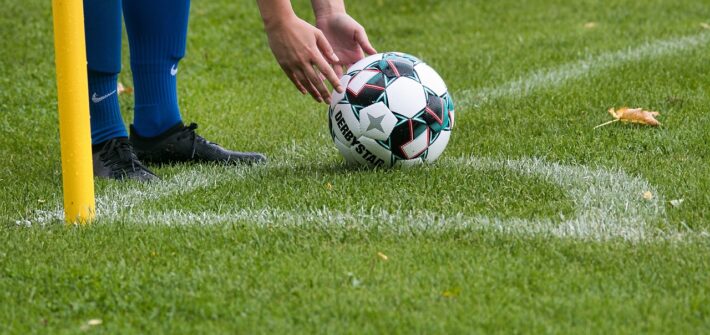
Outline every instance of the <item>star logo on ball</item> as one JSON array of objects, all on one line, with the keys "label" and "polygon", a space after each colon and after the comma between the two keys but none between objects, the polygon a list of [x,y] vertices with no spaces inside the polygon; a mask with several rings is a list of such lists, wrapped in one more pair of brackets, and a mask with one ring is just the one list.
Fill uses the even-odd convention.
[{"label": "star logo on ball", "polygon": [[369,124],[367,130],[368,131],[373,130],[371,129],[376,129],[383,133],[384,133],[384,129],[382,127],[382,122],[385,116],[386,115],[382,115],[378,117],[373,117],[372,115],[368,114]]}]

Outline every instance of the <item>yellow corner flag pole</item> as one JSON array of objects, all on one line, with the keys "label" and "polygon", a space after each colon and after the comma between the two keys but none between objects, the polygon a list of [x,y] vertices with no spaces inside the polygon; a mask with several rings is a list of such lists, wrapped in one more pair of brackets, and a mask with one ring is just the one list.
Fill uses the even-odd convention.
[{"label": "yellow corner flag pole", "polygon": [[62,167],[64,194],[64,206],[65,218],[68,223],[88,223],[93,219],[95,210],[93,175],[93,167],[91,149],[86,51],[82,0],[52,0],[57,83]]}]

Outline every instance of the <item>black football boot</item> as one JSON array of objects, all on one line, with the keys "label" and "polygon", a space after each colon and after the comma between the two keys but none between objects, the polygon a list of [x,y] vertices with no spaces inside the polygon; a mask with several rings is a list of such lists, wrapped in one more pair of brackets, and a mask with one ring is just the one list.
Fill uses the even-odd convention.
[{"label": "black football boot", "polygon": [[239,152],[228,150],[215,143],[208,141],[196,134],[197,124],[192,123],[188,126],[180,123],[157,136],[148,138],[139,136],[133,126],[130,127],[130,140],[139,158],[147,163],[158,164],[164,164],[184,162],[211,162],[231,164],[252,164],[266,162],[266,158],[263,154],[251,152]]},{"label": "black football boot", "polygon": [[124,138],[114,138],[95,148],[92,155],[94,176],[111,179],[120,180],[127,179],[141,181],[148,181],[160,179],[156,175],[142,164],[137,157],[128,139]]}]

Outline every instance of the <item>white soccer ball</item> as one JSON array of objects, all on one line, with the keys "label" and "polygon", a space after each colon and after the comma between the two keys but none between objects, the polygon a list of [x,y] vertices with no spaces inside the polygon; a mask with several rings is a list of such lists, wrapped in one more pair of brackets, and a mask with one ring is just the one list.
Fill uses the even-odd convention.
[{"label": "white soccer ball", "polygon": [[344,93],[334,92],[332,102],[329,108],[329,123],[331,135],[338,150],[348,163],[377,167],[408,166],[436,160],[447,146],[454,123],[454,104],[444,82],[434,69],[415,57],[401,53],[382,53],[366,57],[349,68],[340,83],[346,88]]}]

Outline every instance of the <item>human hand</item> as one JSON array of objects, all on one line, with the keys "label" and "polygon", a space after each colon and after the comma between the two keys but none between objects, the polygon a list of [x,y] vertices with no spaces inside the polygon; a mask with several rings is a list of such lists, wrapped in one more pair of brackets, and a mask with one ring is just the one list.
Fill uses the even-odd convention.
[{"label": "human hand", "polygon": [[278,22],[265,27],[271,49],[277,61],[283,70],[296,87],[304,94],[309,93],[318,102],[330,103],[330,92],[324,82],[324,78],[330,82],[336,91],[342,93],[343,88],[339,81],[339,77],[330,65],[341,63],[322,31],[293,15]]},{"label": "human hand", "polygon": [[343,75],[343,66],[348,67],[364,57],[364,53],[371,54],[377,53],[370,43],[365,30],[362,26],[346,13],[342,12],[316,17],[316,25],[323,33],[332,46],[336,56],[339,58],[334,68],[337,76],[340,77]]}]

